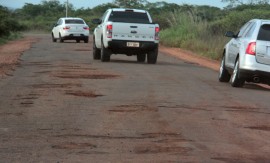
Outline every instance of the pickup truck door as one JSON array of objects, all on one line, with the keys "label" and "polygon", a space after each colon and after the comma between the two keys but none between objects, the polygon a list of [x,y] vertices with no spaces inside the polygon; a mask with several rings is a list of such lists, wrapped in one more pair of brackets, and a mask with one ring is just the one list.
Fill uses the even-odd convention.
[{"label": "pickup truck door", "polygon": [[103,24],[99,24],[95,29],[95,40],[96,46],[97,48],[101,48],[101,39],[102,35],[101,37],[102,34]]}]

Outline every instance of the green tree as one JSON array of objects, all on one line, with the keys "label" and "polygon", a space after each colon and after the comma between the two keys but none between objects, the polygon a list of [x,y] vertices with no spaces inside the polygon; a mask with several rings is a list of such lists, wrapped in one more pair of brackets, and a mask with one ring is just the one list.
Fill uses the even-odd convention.
[{"label": "green tree", "polygon": [[24,27],[18,23],[18,22],[14,17],[13,12],[11,11],[6,7],[4,7],[0,5],[0,37],[7,36],[8,36],[12,33],[10,32],[16,32],[21,30],[25,28]]},{"label": "green tree", "polygon": [[221,2],[229,3],[229,6],[228,4],[227,8],[231,8],[241,5],[248,4],[252,5],[257,4],[269,4],[269,0],[248,0],[245,4],[245,1],[243,0],[221,0]]},{"label": "green tree", "polygon": [[114,0],[113,3],[120,7],[127,8],[144,8],[144,6],[147,2],[147,0]]}]

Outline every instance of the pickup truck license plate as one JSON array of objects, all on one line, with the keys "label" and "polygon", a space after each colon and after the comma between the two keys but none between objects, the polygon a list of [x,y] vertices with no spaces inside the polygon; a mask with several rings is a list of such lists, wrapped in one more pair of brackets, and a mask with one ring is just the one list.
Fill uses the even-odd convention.
[{"label": "pickup truck license plate", "polygon": [[140,46],[139,42],[127,42],[127,47],[139,47]]}]

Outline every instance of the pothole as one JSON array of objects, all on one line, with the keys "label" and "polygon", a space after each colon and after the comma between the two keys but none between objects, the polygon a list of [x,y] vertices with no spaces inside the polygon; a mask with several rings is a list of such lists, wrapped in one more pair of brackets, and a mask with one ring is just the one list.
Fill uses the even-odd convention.
[{"label": "pothole", "polygon": [[69,90],[65,92],[65,94],[70,95],[81,97],[86,97],[93,98],[102,96],[104,95],[98,94],[94,93],[96,92],[90,91],[69,91]]},{"label": "pothole", "polygon": [[55,76],[55,77],[67,79],[78,79],[76,78],[85,79],[111,79],[119,77],[119,75],[107,74],[58,74],[53,76]]},{"label": "pothole", "polygon": [[134,105],[121,105],[117,106],[113,109],[108,110],[109,112],[122,113],[130,113],[137,112],[148,111],[157,112],[158,110],[158,108],[154,107],[147,106],[145,105],[136,104]]},{"label": "pothole", "polygon": [[270,131],[270,126],[250,126],[248,127],[244,127],[246,128],[256,130],[269,131]]},{"label": "pothole", "polygon": [[82,87],[82,85],[80,84],[70,83],[66,83],[64,84],[37,84],[31,85],[31,87],[36,88],[67,88],[78,87]]},{"label": "pothole", "polygon": [[75,49],[75,51],[91,51],[91,49]]},{"label": "pothole", "polygon": [[191,150],[191,148],[183,147],[171,146],[173,147],[166,147],[151,145],[152,146],[148,146],[136,147],[134,150],[134,152],[137,154],[150,154],[167,153],[174,153],[183,155],[187,155]]},{"label": "pothole", "polygon": [[81,143],[67,142],[68,143],[64,143],[56,145],[52,145],[52,148],[57,149],[76,149],[87,148],[91,147],[89,148],[97,148],[97,146],[89,143]]},{"label": "pothole", "polygon": [[0,113],[0,116],[17,116],[18,117],[23,115],[25,113],[22,112],[18,112],[20,113]]}]

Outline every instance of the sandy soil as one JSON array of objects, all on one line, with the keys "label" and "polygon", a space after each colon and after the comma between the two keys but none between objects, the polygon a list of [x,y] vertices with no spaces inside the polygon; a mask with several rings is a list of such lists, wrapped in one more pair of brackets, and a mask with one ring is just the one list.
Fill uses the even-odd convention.
[{"label": "sandy soil", "polygon": [[160,46],[159,51],[166,54],[169,54],[175,57],[188,62],[195,63],[204,67],[207,67],[214,70],[218,71],[219,69],[219,61],[208,59],[204,57],[200,56],[197,55],[189,51],[180,49],[181,48],[171,48],[163,46]]},{"label": "sandy soil", "polygon": [[5,75],[10,75],[9,72],[15,69],[16,65],[19,63],[19,59],[22,53],[27,50],[31,47],[32,43],[36,42],[39,40],[36,38],[27,36],[25,38],[14,41],[12,41],[4,45],[1,45],[0,48],[0,77],[7,76]]}]

